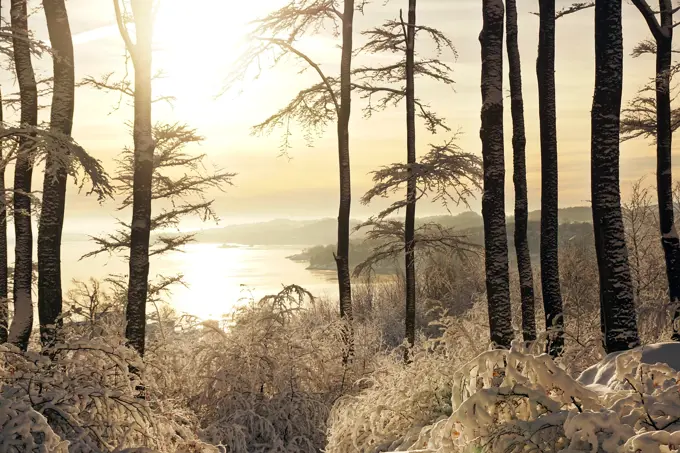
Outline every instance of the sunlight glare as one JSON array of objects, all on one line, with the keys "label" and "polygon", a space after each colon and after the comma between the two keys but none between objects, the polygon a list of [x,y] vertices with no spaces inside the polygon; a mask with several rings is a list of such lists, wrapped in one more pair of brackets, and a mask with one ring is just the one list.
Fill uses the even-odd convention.
[{"label": "sunlight glare", "polygon": [[163,72],[164,78],[156,81],[154,86],[160,94],[174,96],[182,103],[188,102],[194,106],[198,106],[212,98],[218,93],[240,46],[247,32],[249,22],[270,10],[275,1],[271,0],[259,0],[255,2],[231,2],[223,0],[193,0],[190,9],[186,7],[187,3],[179,0],[163,0],[155,22],[154,39],[155,52],[154,56],[156,69]]}]

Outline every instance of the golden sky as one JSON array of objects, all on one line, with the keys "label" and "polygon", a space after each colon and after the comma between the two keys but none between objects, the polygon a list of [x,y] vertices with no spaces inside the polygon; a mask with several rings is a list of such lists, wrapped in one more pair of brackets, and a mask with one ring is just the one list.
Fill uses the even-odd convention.
[{"label": "golden sky", "polygon": [[[224,0],[162,0],[155,35],[154,66],[167,75],[154,86],[155,94],[176,96],[174,105],[156,104],[154,121],[187,122],[207,138],[196,152],[206,152],[212,163],[238,173],[234,187],[216,197],[218,210],[226,222],[283,217],[335,216],[337,211],[337,160],[333,127],[309,148],[299,132],[293,138],[292,160],[279,157],[280,133],[267,137],[251,137],[249,127],[273,113],[302,88],[316,81],[316,76],[290,67],[265,73],[258,81],[248,85],[243,93],[231,92],[215,99],[239,51],[239,42],[248,20],[279,5],[282,0],[253,0],[242,2]],[[560,206],[585,205],[589,197],[590,112],[594,79],[593,9],[558,20],[556,66],[560,192]],[[417,80],[417,95],[432,104],[454,130],[461,128],[460,147],[479,154],[480,54],[478,35],[481,28],[481,0],[419,0],[419,23],[442,29],[451,37],[459,55],[453,63],[456,90]],[[367,217],[380,206],[362,207],[358,201],[370,184],[370,170],[405,158],[405,117],[402,106],[366,119],[362,118],[360,100],[354,100],[350,134],[353,184],[353,217]],[[116,30],[111,0],[68,0],[67,5],[74,35],[77,79],[121,70],[123,63],[123,44]],[[132,109],[124,103],[119,110],[113,110],[118,97],[83,88],[78,89],[73,137],[95,156],[109,164],[122,147],[131,141],[124,122],[132,120]],[[521,0],[519,4],[520,47],[522,59],[527,130],[527,151],[530,209],[540,207],[540,163],[537,94],[535,70],[538,18],[529,12],[538,10],[537,1]],[[653,58],[632,59],[628,55],[634,44],[649,34],[636,8],[624,1],[624,43],[625,47],[624,104],[654,72]],[[639,140],[622,145],[622,188],[625,197],[631,181],[647,174],[650,184],[654,178],[654,149],[649,142]],[[110,203],[101,208],[80,196],[69,196],[66,229],[82,226],[83,216],[95,226],[111,221],[114,205]],[[306,39],[301,45],[329,74],[335,73],[339,57],[337,42],[329,35]],[[365,16],[356,16],[357,45],[362,42],[357,32],[397,16],[405,1],[392,0],[385,6],[378,0],[368,5]],[[508,100],[506,104],[506,151],[507,211],[512,212],[511,126]],[[446,135],[434,137],[422,128],[418,138],[420,153],[425,153],[428,143],[445,141]],[[43,14],[37,12],[29,21],[39,38],[47,40]],[[48,74],[52,65],[48,57],[35,62],[40,73]],[[422,204],[418,208],[420,216],[442,211],[439,207]],[[10,91],[11,77],[1,77],[4,92]],[[479,210],[479,200],[471,201],[472,209]],[[572,1],[557,0],[558,9]],[[42,111],[43,120],[48,118],[49,111]]]}]

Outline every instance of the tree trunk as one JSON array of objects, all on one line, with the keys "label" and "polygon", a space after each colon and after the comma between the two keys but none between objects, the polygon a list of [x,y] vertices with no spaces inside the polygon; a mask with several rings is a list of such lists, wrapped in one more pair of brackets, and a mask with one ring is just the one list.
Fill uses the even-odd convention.
[{"label": "tree trunk", "polygon": [[639,345],[633,290],[622,218],[619,179],[619,142],[623,68],[623,52],[621,10],[621,0],[595,0],[595,37],[596,75],[591,122],[591,181],[593,220],[597,246],[600,288],[605,334],[605,346],[607,353],[626,350]]},{"label": "tree trunk", "polygon": [[128,298],[126,310],[126,340],[143,357],[145,345],[146,307],[148,288],[149,260],[149,247],[151,212],[154,141],[152,134],[151,111],[151,80],[152,42],[152,2],[145,0],[133,0],[131,4],[136,30],[137,42],[132,53],[135,72],[134,107],[134,124],[133,129],[134,153],[133,197],[129,270]]},{"label": "tree trunk", "polygon": [[[8,320],[9,312],[8,301],[8,278],[7,233],[7,201],[5,182],[5,171],[6,167],[4,161],[5,157],[2,152],[2,148],[0,146],[0,344],[6,343],[8,339],[8,329],[9,325]],[[0,123],[4,123],[4,116],[2,102],[2,95],[0,91]]]},{"label": "tree trunk", "polygon": [[511,98],[511,110],[513,125],[513,178],[515,193],[515,205],[514,209],[515,223],[514,238],[520,287],[523,338],[525,342],[536,340],[535,305],[533,279],[533,274],[527,236],[528,218],[528,202],[526,172],[526,158],[525,154],[526,142],[520,56],[518,42],[518,32],[516,0],[506,0],[506,21],[507,37],[506,42],[509,66],[509,74]]},{"label": "tree trunk", "polygon": [[[9,341],[23,350],[27,349],[33,322],[33,310],[31,290],[32,278],[32,258],[33,244],[31,218],[31,183],[34,155],[34,142],[28,137],[20,137],[15,166],[14,189],[15,257],[13,294],[14,300],[14,315],[9,334]],[[26,0],[11,0],[11,19],[14,60],[20,92],[21,114],[21,127],[35,127],[37,123],[37,89],[34,71],[32,66],[27,21],[28,17]]]},{"label": "tree trunk", "polygon": [[345,0],[342,24],[342,49],[340,83],[341,87],[340,100],[340,110],[338,116],[338,146],[340,193],[338,221],[338,229],[337,250],[335,258],[337,268],[341,318],[347,322],[347,330],[345,334],[345,341],[347,349],[345,356],[345,362],[353,355],[352,302],[349,261],[350,210],[351,206],[351,185],[349,143],[349,124],[351,108],[351,64],[353,40],[352,34],[354,10],[354,0]]},{"label": "tree trunk", "polygon": [[564,324],[559,276],[558,253],[558,176],[556,120],[555,65],[555,0],[539,0],[540,19],[537,70],[539,97],[539,109],[541,152],[541,236],[540,245],[541,279],[546,328],[549,333],[548,352],[554,357],[560,356],[564,345],[563,328]]},{"label": "tree trunk", "polygon": [[657,35],[656,72],[657,138],[657,190],[661,240],[665,256],[670,302],[674,310],[672,339],[680,342],[680,241],[674,223],[674,210],[672,192],[672,149],[671,102],[670,88],[672,56],[673,26],[673,18],[671,1],[665,0],[660,0],[659,5],[661,13],[661,28],[664,33],[663,37]]},{"label": "tree trunk", "polygon": [[482,143],[484,174],[484,190],[482,202],[482,210],[484,225],[486,283],[491,342],[497,347],[509,348],[513,337],[509,288],[508,255],[504,206],[504,186],[505,178],[503,128],[503,43],[504,5],[502,0],[483,0],[483,27],[480,37],[482,64],[481,83],[482,101],[480,138]]},{"label": "tree trunk", "polygon": [[[405,329],[406,337],[411,348],[415,345],[416,301],[415,250],[415,236],[416,182],[413,176],[413,167],[416,163],[415,107],[414,75],[416,7],[416,0],[409,0],[408,15],[406,31],[406,104],[407,136],[407,160],[409,177],[407,183],[407,199],[405,223],[405,256],[406,290]],[[408,355],[404,356],[408,359]]]},{"label": "tree trunk", "polygon": [[[44,347],[50,347],[57,339],[57,332],[62,323],[61,248],[61,239],[64,217],[67,175],[67,170],[59,161],[58,154],[67,152],[62,148],[54,147],[49,150],[46,161],[43,188],[43,200],[38,233],[38,306],[40,322],[41,341]],[[72,129],[75,83],[73,46],[68,16],[64,0],[43,0],[51,46],[56,55],[53,58],[54,86],[51,109],[50,130],[70,137]]]}]

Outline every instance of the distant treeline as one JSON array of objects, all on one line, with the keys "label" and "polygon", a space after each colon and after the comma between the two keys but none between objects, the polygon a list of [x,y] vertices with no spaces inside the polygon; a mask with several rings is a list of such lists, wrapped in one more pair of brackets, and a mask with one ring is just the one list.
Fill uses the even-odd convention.
[{"label": "distant treeline", "polygon": [[[335,270],[335,264],[333,256],[334,245],[318,245],[304,250],[298,254],[290,256],[289,259],[307,262],[310,269],[319,270]],[[560,224],[559,235],[560,245],[570,242],[584,242],[589,245],[593,243],[593,230],[592,223],[580,221],[572,221]],[[374,241],[366,241],[362,239],[355,239],[350,242],[350,267],[354,267],[368,258],[376,244]],[[531,254],[538,257],[540,249],[540,221],[529,220],[527,235]],[[469,242],[483,246],[483,225],[473,227],[459,228],[460,234],[465,236]],[[401,261],[395,263],[391,261],[385,262],[374,270],[379,273],[393,273],[404,267]],[[426,221],[434,221],[448,227],[453,226],[446,220],[455,219],[459,216],[443,216],[439,218],[430,218]],[[509,223],[508,234],[508,245],[510,251],[514,250],[513,223]],[[509,259],[514,262],[515,257],[513,253],[509,253]],[[424,219],[420,219],[422,223]]]}]

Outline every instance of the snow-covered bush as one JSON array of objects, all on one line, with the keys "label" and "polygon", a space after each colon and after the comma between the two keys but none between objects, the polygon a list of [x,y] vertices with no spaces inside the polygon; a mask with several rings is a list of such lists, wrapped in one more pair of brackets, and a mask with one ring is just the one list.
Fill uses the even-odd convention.
[{"label": "snow-covered bush", "polygon": [[450,415],[452,411],[451,400],[451,387],[456,369],[466,361],[486,349],[488,331],[480,327],[479,310],[475,309],[462,316],[446,316],[433,325],[442,330],[442,335],[432,341],[420,336],[415,347],[412,363],[404,365],[402,352],[397,350],[388,356],[379,359],[375,372],[360,382],[361,392],[340,398],[334,407],[329,422],[329,433],[326,451],[330,453],[360,452],[365,453],[395,450],[413,444],[420,434],[422,428]]},{"label": "snow-covered bush", "polygon": [[5,453],[67,453],[68,443],[55,434],[43,415],[34,410],[28,403],[21,398],[8,398],[0,397],[0,452]]},{"label": "snow-covered bush", "polygon": [[[117,448],[145,446],[161,452],[174,452],[181,446],[197,440],[190,430],[183,430],[174,419],[174,412],[165,401],[160,400],[144,377],[144,365],[134,351],[124,346],[119,338],[118,344],[102,340],[80,340],[70,337],[67,343],[59,344],[47,355],[29,352],[23,353],[9,345],[0,346],[0,406],[27,407],[33,412],[27,411],[23,422],[31,420],[41,429],[40,421],[50,428],[49,432],[39,437],[46,439],[57,439],[65,441],[71,453],[111,451]],[[23,429],[32,431],[31,425],[27,424]],[[140,393],[143,382],[145,393]]]},{"label": "snow-covered bush", "polygon": [[[383,417],[384,408],[378,403],[370,407],[366,399],[360,407],[350,402],[340,405],[334,415],[328,452],[372,452],[404,449],[446,452],[486,451],[496,453],[532,451],[562,453],[600,452],[607,453],[658,453],[678,450],[680,428],[680,372],[680,343],[666,343],[648,346],[610,355],[575,379],[553,362],[549,356],[525,349],[521,344],[515,343],[510,351],[492,350],[484,352],[458,369],[448,384],[451,395],[450,413],[420,428],[422,421],[404,413],[408,419],[387,434],[378,428],[388,422],[396,426],[399,414],[392,414],[388,420]],[[427,369],[421,367],[414,375],[426,376]]]},{"label": "snow-covered bush", "polygon": [[245,303],[231,316],[219,322],[204,322],[199,326],[182,325],[149,344],[145,360],[154,387],[169,400],[186,409],[187,426],[197,425],[196,431],[204,441],[221,446],[231,453],[270,452],[319,452],[326,443],[326,423],[329,412],[336,398],[352,390],[355,380],[372,371],[373,356],[380,354],[382,342],[379,333],[369,324],[356,323],[354,357],[349,364],[343,365],[345,347],[342,339],[343,325],[337,315],[337,306],[314,300],[301,288],[289,285],[276,295]]}]

